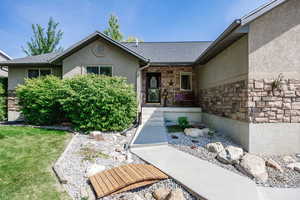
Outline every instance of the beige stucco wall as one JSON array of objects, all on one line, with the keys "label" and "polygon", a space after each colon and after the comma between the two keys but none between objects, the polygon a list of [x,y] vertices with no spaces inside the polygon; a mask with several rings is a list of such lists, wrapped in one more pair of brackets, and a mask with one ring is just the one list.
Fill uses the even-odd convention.
[{"label": "beige stucco wall", "polygon": [[[119,76],[126,77],[129,83],[136,85],[137,81],[137,71],[139,67],[139,60],[118,47],[102,40],[98,40],[91,43],[63,60],[63,78],[70,77],[80,74],[86,74],[86,66],[95,65],[113,65],[113,76]],[[95,56],[92,50],[97,43],[104,46],[104,55],[99,57]]]},{"label": "beige stucco wall", "polygon": [[249,39],[249,72],[250,79],[253,78],[257,79],[262,78],[272,78],[277,77],[282,72],[285,78],[294,78],[299,79],[300,75],[300,22],[300,0],[290,0],[285,3],[277,7],[254,21],[250,24]]},{"label": "beige stucco wall", "polygon": [[16,66],[10,66],[8,69],[8,90],[14,90],[18,84],[22,84],[24,83],[24,79],[27,77],[27,73],[28,69],[45,68],[51,68],[52,70],[52,74],[59,77],[62,77],[62,72],[61,67],[33,67],[27,66],[29,67],[20,66],[22,67]]},{"label": "beige stucco wall", "polygon": [[244,36],[244,37],[240,39],[227,48],[203,66],[196,66],[199,89],[207,88],[224,84],[234,82],[241,80],[245,80],[247,78],[248,68],[248,36]]}]

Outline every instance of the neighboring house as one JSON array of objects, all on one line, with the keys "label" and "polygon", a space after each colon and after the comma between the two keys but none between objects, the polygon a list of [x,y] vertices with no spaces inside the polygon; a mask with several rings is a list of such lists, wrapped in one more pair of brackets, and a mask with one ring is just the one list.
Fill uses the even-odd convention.
[{"label": "neighboring house", "polygon": [[[9,115],[9,120],[16,120],[19,116],[18,108],[14,92],[17,85],[23,83],[25,77],[37,77],[42,75],[53,74],[63,78],[81,74],[93,73],[127,77],[129,83],[135,84],[141,106],[163,106],[165,97],[167,97],[166,106],[200,106],[203,110],[202,118],[205,123],[229,135],[250,152],[263,153],[290,153],[300,152],[300,4],[300,0],[274,0],[240,19],[236,20],[213,42],[154,42],[124,43],[116,42],[99,32],[94,33],[60,53],[53,53],[16,59],[0,63],[0,65],[9,66],[8,85],[10,98],[8,103]],[[283,77],[280,81],[280,88],[275,88],[274,80],[282,73]]]},{"label": "neighboring house", "polygon": [[[11,60],[11,56],[10,58],[7,54],[0,50],[0,62],[3,61]],[[7,77],[8,73],[8,70],[6,66],[2,66],[4,67],[0,67],[0,77]]]}]

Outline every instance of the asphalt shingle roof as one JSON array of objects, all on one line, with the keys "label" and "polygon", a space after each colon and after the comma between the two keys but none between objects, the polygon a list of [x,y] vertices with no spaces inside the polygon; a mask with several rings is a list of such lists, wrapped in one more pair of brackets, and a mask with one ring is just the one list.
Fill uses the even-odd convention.
[{"label": "asphalt shingle roof", "polygon": [[139,42],[137,46],[135,42],[127,43],[122,42],[123,45],[141,55],[149,59],[151,63],[187,63],[194,62],[201,53],[206,49],[207,49],[211,42],[203,42],[197,41],[195,42]]},{"label": "asphalt shingle roof", "polygon": [[[38,64],[42,64],[49,63],[49,60],[60,54],[61,53],[46,53],[48,54],[43,54],[34,56],[30,56],[22,58],[18,58],[6,61],[2,61],[4,62],[10,64],[8,63],[19,64],[33,64],[31,63]],[[1,65],[1,61],[0,63]]]},{"label": "asphalt shingle roof", "polygon": [[[210,42],[201,42],[198,41],[194,42],[139,42],[137,47],[135,42],[122,42],[122,44],[131,50],[144,57],[150,60],[151,63],[190,63],[194,62],[199,55],[212,43]],[[48,53],[44,54],[35,56],[30,56],[22,58],[12,59],[14,60],[5,61],[5,63],[12,64],[44,64],[49,63],[49,61],[53,59],[61,53]]]}]

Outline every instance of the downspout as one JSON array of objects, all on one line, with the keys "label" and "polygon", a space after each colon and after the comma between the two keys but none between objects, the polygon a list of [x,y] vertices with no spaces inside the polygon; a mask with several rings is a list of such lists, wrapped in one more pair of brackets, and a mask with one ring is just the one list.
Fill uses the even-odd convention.
[{"label": "downspout", "polygon": [[[140,93],[142,89],[142,76],[141,71],[149,67],[150,67],[150,60],[148,60],[147,64],[144,66],[138,69],[136,73],[136,76],[137,78],[140,72],[140,80],[138,84],[140,85],[140,91],[139,91]],[[138,118],[137,123],[138,127],[141,123],[142,111],[142,102],[141,93],[139,95],[139,99],[138,99],[140,103],[139,107],[140,111],[138,114]]]}]

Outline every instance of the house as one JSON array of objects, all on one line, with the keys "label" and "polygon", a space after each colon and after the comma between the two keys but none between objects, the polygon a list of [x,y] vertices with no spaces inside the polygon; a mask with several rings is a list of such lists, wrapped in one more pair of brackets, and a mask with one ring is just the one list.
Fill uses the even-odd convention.
[{"label": "house", "polygon": [[[0,62],[3,61],[11,60],[11,57],[10,57],[4,52],[0,50]],[[5,67],[1,67],[0,70],[0,77],[7,77],[8,73],[7,74],[8,70],[7,67],[3,66]]]},{"label": "house", "polygon": [[203,111],[202,118],[203,122],[227,134],[249,151],[255,153],[287,153],[300,152],[300,8],[300,0],[276,0],[268,3],[240,19],[236,20],[213,42],[150,42],[128,43],[117,42],[98,32],[94,33],[70,47],[61,53],[53,53],[10,60],[0,64],[9,68],[8,80],[9,100],[8,99],[9,120],[18,120],[19,114],[14,91],[16,86],[23,83],[25,77],[36,77],[51,74],[64,78],[80,74],[93,73],[127,77],[128,82],[135,85],[141,106],[200,106]]}]

